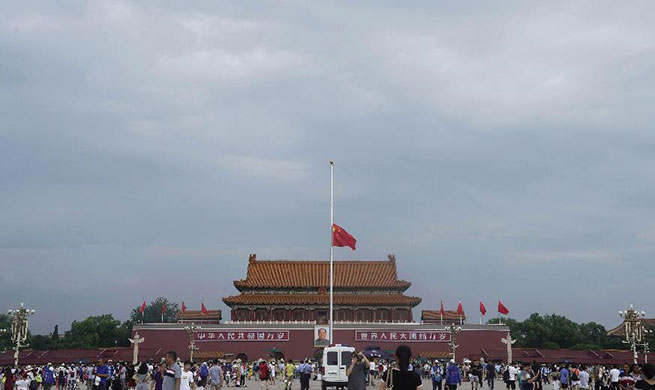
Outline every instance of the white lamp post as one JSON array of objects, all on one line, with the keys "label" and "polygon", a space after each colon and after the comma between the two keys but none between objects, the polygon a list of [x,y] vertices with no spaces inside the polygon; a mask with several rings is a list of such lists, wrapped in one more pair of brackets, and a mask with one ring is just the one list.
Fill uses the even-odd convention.
[{"label": "white lamp post", "polygon": [[14,354],[15,366],[18,367],[19,349],[29,345],[24,343],[27,339],[28,331],[28,316],[35,314],[35,309],[26,309],[23,303],[20,303],[20,308],[7,310],[7,314],[12,317],[11,326],[11,341],[15,344],[14,349],[15,353]]},{"label": "white lamp post", "polygon": [[202,326],[198,326],[193,323],[191,323],[191,324],[184,327],[184,328],[187,332],[189,336],[189,343],[190,359],[193,363],[193,359],[194,351],[200,349],[196,346],[194,336],[195,331],[203,329],[200,327]]},{"label": "white lamp post", "polygon": [[[636,365],[638,360],[637,346],[644,346],[646,352],[648,349],[647,343],[644,343],[645,337],[643,337],[651,332],[645,328],[641,321],[646,315],[645,311],[640,312],[634,309],[632,303],[629,309],[618,312],[619,316],[624,319],[623,324],[624,326],[625,338],[622,343],[629,344],[633,353],[633,360]],[[647,351],[645,360],[647,360]]]}]

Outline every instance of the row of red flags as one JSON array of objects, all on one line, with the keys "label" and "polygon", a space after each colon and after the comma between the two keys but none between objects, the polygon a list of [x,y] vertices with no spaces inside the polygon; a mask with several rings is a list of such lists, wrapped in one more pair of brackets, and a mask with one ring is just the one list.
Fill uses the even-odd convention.
[{"label": "row of red flags", "polygon": [[[498,313],[502,314],[507,315],[509,314],[509,310],[499,299],[497,309]],[[480,311],[483,316],[486,315],[487,311],[486,307],[482,301],[480,301]],[[462,315],[463,313],[463,306],[461,301],[459,301],[457,308],[457,314]],[[443,301],[441,301],[440,315],[445,315],[445,311]]]},{"label": "row of red flags", "polygon": [[[145,299],[144,299],[142,304],[139,309],[139,312],[143,315],[145,311],[146,307],[146,303]],[[209,314],[204,304],[204,302],[201,302],[201,312],[204,316]],[[164,301],[161,306],[161,312],[162,314],[166,313],[167,307],[166,309],[166,304]],[[182,304],[181,309],[182,313],[186,313],[187,308],[184,301]]]},{"label": "row of red flags", "polygon": [[[336,247],[350,247],[354,251],[356,248],[356,239],[344,229],[336,224],[333,224],[332,229],[332,245]],[[509,310],[499,299],[497,309],[498,313],[506,315],[509,314]],[[486,315],[487,310],[483,302],[480,300],[480,311],[483,316]],[[459,315],[463,314],[463,307],[461,301],[458,303],[457,312]],[[442,300],[440,311],[441,315],[445,315],[444,305]]]}]

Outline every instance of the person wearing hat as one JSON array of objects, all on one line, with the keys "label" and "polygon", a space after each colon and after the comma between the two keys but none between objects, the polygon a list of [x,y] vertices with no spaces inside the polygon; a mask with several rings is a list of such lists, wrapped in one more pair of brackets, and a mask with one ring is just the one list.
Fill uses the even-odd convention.
[{"label": "person wearing hat", "polygon": [[55,383],[55,375],[54,370],[51,363],[48,363],[46,367],[44,369],[44,390],[50,390],[51,388]]}]

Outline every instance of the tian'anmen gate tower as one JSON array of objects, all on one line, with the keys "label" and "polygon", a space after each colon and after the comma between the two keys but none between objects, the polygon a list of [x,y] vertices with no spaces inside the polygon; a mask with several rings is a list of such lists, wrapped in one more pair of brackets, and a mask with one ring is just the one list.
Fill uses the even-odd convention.
[{"label": "tian'anmen gate tower", "polygon": [[[442,314],[425,309],[420,318],[414,317],[412,311],[422,302],[421,298],[405,294],[412,284],[398,277],[395,255],[390,255],[384,260],[334,261],[334,323],[331,338],[329,322],[329,260],[260,260],[253,254],[242,262],[245,278],[232,282],[238,294],[221,298],[231,311],[229,320],[223,322],[219,311],[210,319],[209,312],[205,314],[193,310],[178,314],[178,323],[148,323],[135,325],[132,330],[146,340],[138,347],[141,359],[157,361],[166,350],[174,350],[185,360],[194,350],[194,359],[211,359],[215,358],[253,360],[272,357],[297,360],[321,356],[323,347],[333,344],[343,344],[362,350],[373,347],[388,352],[403,344],[410,345],[416,356],[446,359],[453,356],[453,344],[457,349],[457,358],[503,358],[507,350],[500,341],[509,331],[508,326],[468,324],[463,314],[448,311]],[[455,339],[447,327],[455,321],[461,328]],[[188,322],[194,322],[202,327],[191,329]]]},{"label": "tian'anmen gate tower", "polygon": [[[329,302],[329,262],[322,261],[258,260],[253,253],[249,258],[246,279],[234,281],[234,285],[241,294],[223,298],[224,303],[231,308],[231,321],[314,321],[318,324],[326,324],[328,320]],[[378,261],[335,261],[334,266],[334,317],[335,321],[380,322],[408,323],[413,321],[412,309],[422,302],[420,298],[403,294],[411,285],[410,281],[398,280],[395,255],[389,255],[388,260]]]}]

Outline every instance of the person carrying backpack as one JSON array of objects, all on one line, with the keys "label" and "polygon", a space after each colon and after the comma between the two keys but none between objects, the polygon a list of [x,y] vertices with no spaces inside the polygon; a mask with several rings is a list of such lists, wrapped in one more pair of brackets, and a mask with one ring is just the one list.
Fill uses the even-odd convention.
[{"label": "person carrying backpack", "polygon": [[449,389],[450,390],[456,390],[458,385],[460,385],[462,380],[459,367],[456,364],[454,359],[451,359],[449,364],[446,370],[446,383]]},{"label": "person carrying backpack", "polygon": [[443,375],[443,371],[441,366],[436,360],[431,369],[430,374],[432,380],[433,390],[442,390]]}]

